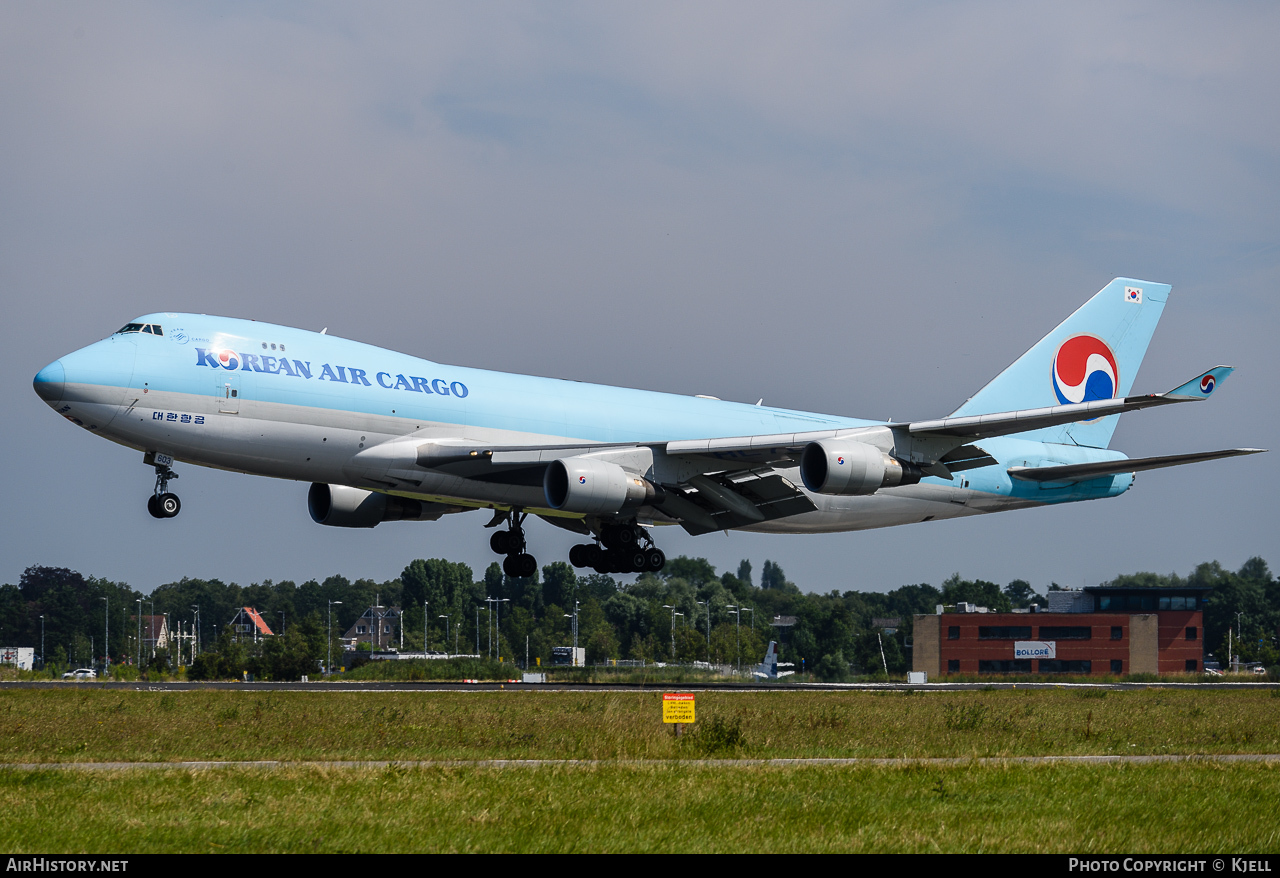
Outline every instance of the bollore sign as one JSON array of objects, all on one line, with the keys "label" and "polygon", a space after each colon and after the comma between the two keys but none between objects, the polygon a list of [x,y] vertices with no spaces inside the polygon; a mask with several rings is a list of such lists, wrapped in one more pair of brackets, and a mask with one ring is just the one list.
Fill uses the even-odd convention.
[{"label": "bollore sign", "polygon": [[1014,659],[1056,659],[1056,642],[1052,641],[1045,642],[1037,641],[1014,641]]}]

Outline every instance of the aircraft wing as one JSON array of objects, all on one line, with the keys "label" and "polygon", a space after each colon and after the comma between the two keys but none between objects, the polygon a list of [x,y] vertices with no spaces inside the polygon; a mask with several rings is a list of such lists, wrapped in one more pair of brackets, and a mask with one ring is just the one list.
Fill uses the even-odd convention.
[{"label": "aircraft wing", "polygon": [[[634,472],[651,471],[659,490],[651,505],[693,534],[732,529],[815,510],[815,505],[798,487],[775,471],[774,467],[795,465],[810,442],[841,437],[865,442],[921,467],[928,474],[951,479],[951,472],[996,464],[995,459],[971,440],[1012,434],[1148,408],[1207,398],[1234,368],[1220,365],[1167,392],[1024,410],[923,421],[778,434],[686,440],[523,446],[485,446],[457,439],[413,444],[411,467],[387,470],[398,478],[416,468],[437,470],[465,478],[513,485],[540,486],[548,464],[557,459],[587,455],[612,459]],[[1070,481],[1255,452],[1253,448],[1220,452],[1042,468],[1012,468],[1009,475],[1030,481]],[[374,455],[388,453],[375,447]]]},{"label": "aircraft wing", "polygon": [[923,434],[969,438],[989,438],[1134,411],[1157,406],[1205,399],[1213,392],[1217,385],[1234,371],[1234,367],[1218,366],[1168,392],[1008,412],[938,419],[911,423],[907,428],[913,436]]},{"label": "aircraft wing", "polygon": [[1081,464],[1039,467],[1011,467],[1007,472],[1013,478],[1026,481],[1047,482],[1074,482],[1110,475],[1155,469],[1235,456],[1263,453],[1266,449],[1238,448],[1218,451],[1200,452],[1154,457],[1105,461]]},{"label": "aircraft wing", "polygon": [[995,462],[976,446],[958,447],[966,440],[996,437],[1166,405],[1205,399],[1235,370],[1231,366],[1217,366],[1168,392],[1022,410],[912,422],[906,424],[822,430],[809,432],[666,442],[665,449],[668,455],[710,456],[728,465],[736,463],[752,466],[798,461],[807,443],[834,438],[864,439],[872,444],[885,446],[888,432],[894,435],[886,444],[896,446],[910,439],[933,441],[933,459],[919,462],[940,463],[948,470],[955,471]]}]

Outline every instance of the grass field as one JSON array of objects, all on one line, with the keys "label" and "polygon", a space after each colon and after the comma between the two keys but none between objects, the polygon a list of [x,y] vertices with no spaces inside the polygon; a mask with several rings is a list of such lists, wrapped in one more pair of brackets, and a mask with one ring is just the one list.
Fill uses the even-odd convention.
[{"label": "grass field", "polygon": [[[524,758],[647,759],[714,755],[762,757],[897,757],[1280,752],[1280,695],[1271,691],[1105,690],[1006,690],[983,692],[707,692],[697,695],[698,724],[679,742],[661,722],[660,692],[551,692],[527,691],[425,692],[353,692],[119,691],[84,687],[65,690],[0,690],[0,762],[246,760],[403,760]],[[725,753],[708,752],[706,730],[736,726],[742,743]]]},{"label": "grass field", "polygon": [[505,758],[598,759],[603,765],[500,769],[461,765],[367,769],[308,764],[259,769],[132,771],[0,770],[0,805],[22,818],[0,822],[0,848],[13,852],[517,850],[664,851],[858,851],[1271,852],[1280,848],[1280,833],[1270,815],[1280,796],[1280,765],[1270,763],[1125,765],[765,766],[743,763],[742,757],[998,757],[1059,755],[1280,753],[1280,698],[1264,691],[1079,690],[960,692],[710,692],[697,695],[698,724],[678,741],[660,721],[660,693],[452,692],[122,692],[80,687],[66,690],[0,690],[0,762],[244,760],[459,760]]},{"label": "grass field", "polygon": [[355,770],[314,767],[254,770],[81,773],[0,771],[0,796],[32,817],[0,823],[0,847],[11,853],[48,850],[107,852],[535,851],[870,852],[1157,852],[1240,853],[1276,851],[1280,831],[1268,816],[1280,795],[1280,767],[1191,764],[1167,766],[1013,766],[989,768],[901,768],[633,766],[623,765],[572,768]]}]

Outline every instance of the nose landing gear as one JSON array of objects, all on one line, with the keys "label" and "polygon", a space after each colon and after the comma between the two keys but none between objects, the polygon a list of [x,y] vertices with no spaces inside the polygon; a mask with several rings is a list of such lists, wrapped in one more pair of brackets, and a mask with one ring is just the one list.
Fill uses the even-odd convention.
[{"label": "nose landing gear", "polygon": [[531,577],[537,570],[537,559],[526,551],[526,542],[522,524],[527,515],[516,508],[500,517],[495,514],[494,527],[504,516],[509,525],[508,530],[496,530],[490,539],[491,549],[496,553],[506,556],[503,565],[504,574],[513,578]]},{"label": "nose landing gear", "polygon": [[157,519],[172,518],[179,514],[181,507],[181,502],[177,495],[168,491],[168,482],[172,479],[177,479],[179,475],[170,468],[171,458],[167,458],[168,463],[160,462],[161,456],[157,455],[157,461],[154,466],[156,474],[156,483],[153,494],[147,501],[148,512]]}]

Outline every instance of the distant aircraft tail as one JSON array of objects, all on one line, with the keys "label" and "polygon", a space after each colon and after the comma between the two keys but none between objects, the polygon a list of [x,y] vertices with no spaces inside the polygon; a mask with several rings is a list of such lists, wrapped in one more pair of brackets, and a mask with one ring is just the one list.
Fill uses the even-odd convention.
[{"label": "distant aircraft tail", "polygon": [[[986,414],[1128,396],[1170,292],[1170,285],[1117,277],[953,413],[958,416]],[[1120,415],[1035,430],[1019,436],[1046,442],[1106,448],[1112,436]]]},{"label": "distant aircraft tail", "polygon": [[794,668],[793,663],[778,663],[778,645],[776,641],[770,641],[762,662],[753,671],[753,676],[769,679],[774,679],[791,675],[795,671],[779,671],[779,667],[788,668]]}]

